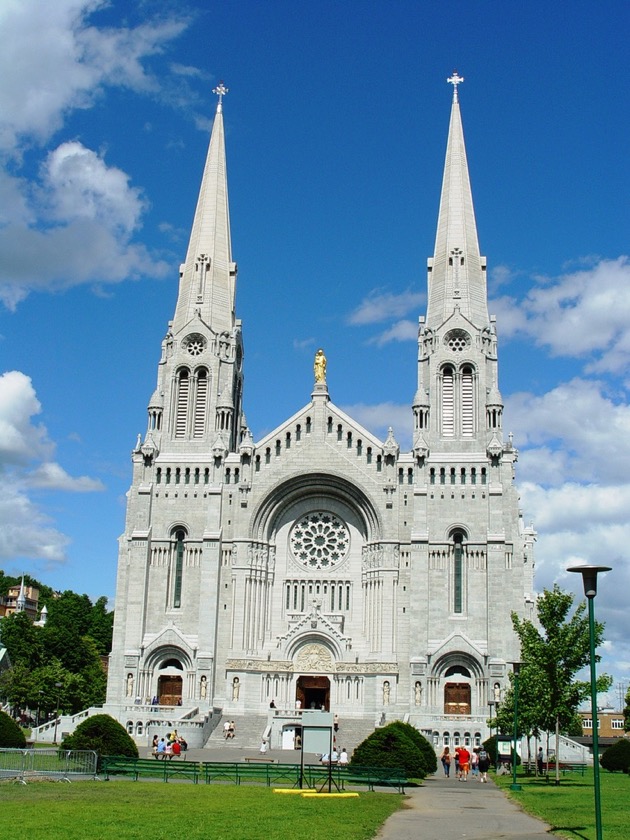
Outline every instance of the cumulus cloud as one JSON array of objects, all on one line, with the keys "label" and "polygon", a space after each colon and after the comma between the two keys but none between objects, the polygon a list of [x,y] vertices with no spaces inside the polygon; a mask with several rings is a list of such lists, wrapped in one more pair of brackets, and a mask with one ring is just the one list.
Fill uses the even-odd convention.
[{"label": "cumulus cloud", "polygon": [[624,371],[630,361],[630,259],[625,255],[613,260],[604,259],[591,266],[553,278],[536,278],[536,282],[522,301],[509,297],[494,299],[491,310],[500,315],[501,336],[519,336],[533,338],[538,345],[547,348],[552,355],[586,359],[586,373],[606,372],[617,373]]},{"label": "cumulus cloud", "polygon": [[145,65],[147,58],[162,51],[165,45],[183,31],[187,24],[183,17],[171,17],[142,24],[134,28],[99,28],[89,22],[92,15],[107,6],[107,0],[56,0],[52,3],[43,3],[38,0],[5,0],[0,6],[0,35],[3,46],[0,57],[0,150],[13,154],[19,151],[18,141],[44,142],[62,125],[65,114],[72,109],[90,107],[102,92],[104,85],[117,85],[145,92],[157,89],[157,82]]},{"label": "cumulus cloud", "polygon": [[28,557],[53,562],[63,562],[69,539],[55,528],[51,520],[29,494],[31,489],[52,491],[91,492],[104,489],[101,482],[86,476],[73,478],[53,459],[55,447],[42,423],[33,423],[33,418],[43,411],[30,378],[19,371],[9,371],[0,376],[0,520],[3,524],[0,530],[0,559],[14,560],[18,557]]}]

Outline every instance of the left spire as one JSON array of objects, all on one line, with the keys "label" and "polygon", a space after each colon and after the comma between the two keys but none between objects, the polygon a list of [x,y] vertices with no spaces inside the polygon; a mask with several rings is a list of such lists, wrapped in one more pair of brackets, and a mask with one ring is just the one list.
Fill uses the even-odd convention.
[{"label": "left spire", "polygon": [[222,104],[228,89],[222,81],[212,91],[219,97],[185,262],[180,269],[180,286],[173,327],[175,331],[196,316],[201,317],[215,332],[230,331],[234,326],[235,284],[236,267],[232,260],[225,143]]}]

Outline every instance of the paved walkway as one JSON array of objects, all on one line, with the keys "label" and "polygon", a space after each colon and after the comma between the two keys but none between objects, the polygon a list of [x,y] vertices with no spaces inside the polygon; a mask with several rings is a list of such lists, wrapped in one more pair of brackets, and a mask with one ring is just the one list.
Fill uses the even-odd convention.
[{"label": "paved walkway", "polygon": [[[539,820],[525,814],[490,781],[486,785],[476,781],[460,782],[453,778],[445,779],[441,771],[437,775],[427,778],[420,788],[407,788],[407,798],[403,807],[389,818],[376,836],[375,840],[550,840],[549,826]],[[241,761],[245,757],[258,757],[258,750],[232,746],[188,750],[187,760],[200,761]],[[266,757],[276,759],[283,763],[291,763],[293,756],[289,751],[270,750]],[[318,763],[315,755],[305,755],[305,763]],[[298,764],[300,753],[296,750],[294,760]]]},{"label": "paved walkway", "polygon": [[389,818],[376,836],[376,840],[480,840],[549,840],[549,826],[539,820],[525,814],[496,787],[492,781],[482,784],[476,781],[460,782],[453,778],[447,779],[437,774],[426,779],[422,787],[406,789],[409,796],[404,807]]}]

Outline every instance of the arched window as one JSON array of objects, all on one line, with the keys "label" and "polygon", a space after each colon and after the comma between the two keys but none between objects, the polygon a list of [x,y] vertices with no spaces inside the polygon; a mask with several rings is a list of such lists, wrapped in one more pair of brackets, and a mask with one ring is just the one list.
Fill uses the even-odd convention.
[{"label": "arched window", "polygon": [[455,433],[455,404],[454,381],[454,369],[450,366],[446,366],[442,371],[442,375],[441,379],[442,383],[441,395],[442,417],[442,435],[446,437],[453,437]]},{"label": "arched window", "polygon": [[173,599],[172,603],[174,608],[181,608],[182,583],[184,559],[185,543],[186,534],[184,530],[178,529],[173,535],[174,544],[173,548],[174,552],[174,569],[173,592]]},{"label": "arched window", "polygon": [[185,437],[187,429],[189,396],[190,388],[190,377],[188,369],[182,369],[177,373],[176,388],[175,427],[174,431],[176,439]]},{"label": "arched window", "polygon": [[196,373],[196,388],[194,408],[193,433],[193,438],[200,438],[204,436],[206,429],[208,394],[208,371],[204,368],[199,368]]},{"label": "arched window", "polygon": [[473,377],[473,370],[471,366],[467,365],[461,370],[461,432],[463,436],[469,437],[473,435],[474,429],[474,400]]}]

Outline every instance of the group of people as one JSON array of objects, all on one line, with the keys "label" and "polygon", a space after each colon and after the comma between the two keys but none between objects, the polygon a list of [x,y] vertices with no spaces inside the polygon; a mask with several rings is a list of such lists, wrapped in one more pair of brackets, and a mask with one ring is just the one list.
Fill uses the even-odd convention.
[{"label": "group of people", "polygon": [[481,746],[473,749],[472,753],[464,746],[457,746],[452,755],[447,745],[440,756],[445,777],[450,778],[451,763],[455,763],[454,775],[460,781],[468,782],[469,773],[472,778],[483,783],[488,783],[487,775],[490,765],[490,757],[485,747]]},{"label": "group of people", "polygon": [[224,739],[226,740],[235,738],[235,722],[226,720],[223,725]]},{"label": "group of people", "polygon": [[151,751],[154,758],[159,759],[171,759],[174,757],[178,757],[187,750],[187,742],[183,737],[178,735],[177,730],[174,730],[165,737],[160,738],[157,734],[153,736]]},{"label": "group of people", "polygon": [[337,765],[344,766],[348,764],[349,760],[348,754],[346,749],[342,748],[339,754],[334,747],[330,755],[326,753],[322,755],[320,760],[322,764],[331,765]]}]

